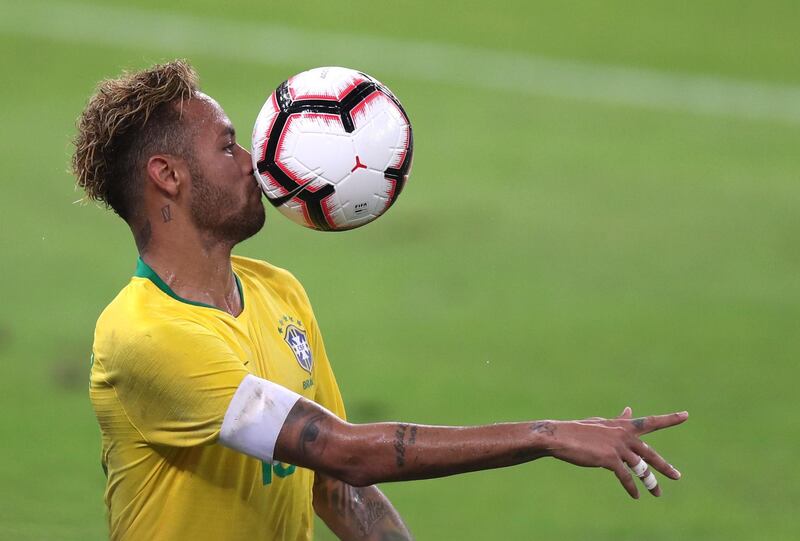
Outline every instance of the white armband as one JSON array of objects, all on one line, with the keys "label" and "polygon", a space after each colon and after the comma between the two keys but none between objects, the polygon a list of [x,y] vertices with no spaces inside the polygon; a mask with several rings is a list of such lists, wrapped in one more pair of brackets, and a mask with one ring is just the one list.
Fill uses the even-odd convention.
[{"label": "white armband", "polygon": [[234,395],[224,417],[219,438],[221,444],[240,452],[267,462],[272,462],[275,444],[281,429],[291,409],[301,396],[293,391],[267,380],[248,374],[242,381]]}]

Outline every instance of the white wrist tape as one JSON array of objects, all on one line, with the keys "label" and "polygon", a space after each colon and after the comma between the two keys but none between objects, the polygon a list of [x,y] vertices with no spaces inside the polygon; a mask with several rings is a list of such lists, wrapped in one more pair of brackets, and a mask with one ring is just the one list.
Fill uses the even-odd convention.
[{"label": "white wrist tape", "polygon": [[290,410],[301,396],[293,391],[267,380],[248,374],[242,381],[234,395],[224,417],[219,438],[220,443],[237,451],[267,462],[272,462],[275,445],[277,438]]}]

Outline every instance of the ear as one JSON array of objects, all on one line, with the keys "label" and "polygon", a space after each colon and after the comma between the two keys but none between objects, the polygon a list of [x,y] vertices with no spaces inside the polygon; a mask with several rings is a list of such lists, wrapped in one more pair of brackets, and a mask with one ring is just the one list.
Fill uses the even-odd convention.
[{"label": "ear", "polygon": [[152,155],[148,160],[146,168],[148,179],[158,190],[171,198],[176,197],[179,192],[183,182],[185,182],[187,173],[182,160],[176,156],[163,154]]}]

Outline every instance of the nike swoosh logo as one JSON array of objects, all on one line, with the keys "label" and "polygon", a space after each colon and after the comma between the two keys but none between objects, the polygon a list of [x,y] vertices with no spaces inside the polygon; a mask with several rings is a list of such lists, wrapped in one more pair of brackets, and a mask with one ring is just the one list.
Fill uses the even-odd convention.
[{"label": "nike swoosh logo", "polygon": [[278,207],[284,204],[296,196],[301,192],[309,185],[317,179],[311,179],[303,184],[284,195],[276,198],[267,198],[273,206]]}]

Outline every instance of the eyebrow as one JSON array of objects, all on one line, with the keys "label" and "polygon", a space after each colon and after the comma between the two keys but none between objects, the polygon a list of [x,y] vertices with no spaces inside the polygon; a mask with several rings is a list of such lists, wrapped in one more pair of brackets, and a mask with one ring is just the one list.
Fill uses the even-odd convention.
[{"label": "eyebrow", "polygon": [[235,137],[236,133],[235,129],[232,125],[228,124],[226,124],[223,128],[220,133],[220,137],[226,136],[229,135],[233,137]]}]

